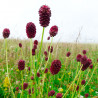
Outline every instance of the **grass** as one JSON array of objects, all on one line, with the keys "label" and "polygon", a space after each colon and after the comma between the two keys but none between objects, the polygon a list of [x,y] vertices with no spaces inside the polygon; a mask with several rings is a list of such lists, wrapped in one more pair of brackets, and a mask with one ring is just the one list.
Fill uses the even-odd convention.
[{"label": "grass", "polygon": [[[77,77],[72,86],[70,86],[72,83],[76,75],[76,70],[78,66],[78,62],[76,61],[76,57],[78,53],[82,54],[82,50],[87,50],[87,57],[91,59],[92,59],[93,69],[88,73],[89,69],[89,68],[83,72],[80,78],[79,83],[80,85],[80,80],[87,78],[87,82],[89,80],[91,76],[95,66],[97,66],[93,75],[91,79],[85,88],[81,91],[79,95],[83,96],[87,93],[89,93],[89,97],[87,98],[97,98],[98,96],[98,66],[97,62],[98,54],[98,45],[96,44],[84,44],[66,43],[53,43],[53,52],[47,64],[43,57],[45,56],[43,56],[45,49],[47,52],[47,46],[51,45],[49,44],[51,43],[43,43],[42,51],[41,52],[41,56],[39,64],[41,67],[42,68],[37,70],[36,68],[36,72],[39,70],[40,74],[40,78],[36,76],[36,81],[33,81],[33,87],[37,89],[35,90],[34,91],[35,95],[33,94],[36,98],[40,98],[43,97],[44,98],[48,98],[48,92],[52,90],[55,90],[55,95],[52,97],[49,98],[55,98],[56,94],[58,93],[62,93],[63,96],[69,88],[69,90],[68,93],[66,97],[67,98],[72,98],[72,94],[74,94],[73,97],[74,98],[78,95],[79,91],[74,93],[71,92],[74,92],[77,85],[77,83],[79,76]],[[30,65],[30,50],[29,46],[30,42],[27,40],[19,40],[12,39],[8,40],[8,60],[9,74],[11,85],[12,88],[16,98],[20,98],[21,92],[22,81],[21,78],[21,73],[18,69],[18,62],[20,59],[24,59],[26,63],[25,66],[25,70],[23,70],[23,81],[28,83],[30,85],[31,82],[30,77],[30,72],[28,69],[28,68]],[[4,40],[0,40],[0,82],[0,98],[4,98],[5,95],[5,98],[12,98],[12,94],[10,90],[9,92],[9,87],[4,87],[4,81],[7,74],[6,65],[6,61],[5,56],[6,56],[4,48]],[[61,61],[62,65],[61,69],[59,73],[55,75],[52,75],[49,70],[48,73],[43,76],[43,74],[44,68],[46,63],[47,65],[48,70],[49,69],[53,60],[56,60],[54,59],[58,59]],[[23,90],[23,98],[28,98],[31,96],[28,94],[28,90],[30,86],[27,86],[29,87],[25,90]],[[37,58],[40,45],[40,42],[39,44],[36,52],[35,61],[35,68],[37,65]],[[71,56],[68,58],[66,58],[66,54],[69,50],[71,52]],[[21,42],[23,46],[22,49],[17,45]],[[44,82],[43,86],[42,84],[43,82],[40,82],[43,77],[45,78]],[[16,91],[16,87],[19,87],[19,91]],[[38,88],[40,87],[44,87],[42,89]],[[88,74],[88,76],[86,78],[87,72]],[[41,97],[40,96],[40,93],[42,93],[41,96]],[[42,92],[41,89],[42,91],[43,89],[43,94]],[[33,46],[33,41],[32,44]]]}]

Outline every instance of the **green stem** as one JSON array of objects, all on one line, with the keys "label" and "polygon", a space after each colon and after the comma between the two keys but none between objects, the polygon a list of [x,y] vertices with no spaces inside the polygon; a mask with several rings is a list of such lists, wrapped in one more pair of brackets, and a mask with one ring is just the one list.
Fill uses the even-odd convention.
[{"label": "green stem", "polygon": [[21,98],[23,98],[23,74],[21,70],[21,74],[22,84],[22,89]]}]

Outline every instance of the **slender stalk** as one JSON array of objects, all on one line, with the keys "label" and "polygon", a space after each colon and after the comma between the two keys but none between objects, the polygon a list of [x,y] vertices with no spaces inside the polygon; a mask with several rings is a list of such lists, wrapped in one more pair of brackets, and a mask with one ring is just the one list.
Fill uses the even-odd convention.
[{"label": "slender stalk", "polygon": [[22,89],[21,98],[23,98],[23,74],[21,70],[21,74],[22,84]]}]

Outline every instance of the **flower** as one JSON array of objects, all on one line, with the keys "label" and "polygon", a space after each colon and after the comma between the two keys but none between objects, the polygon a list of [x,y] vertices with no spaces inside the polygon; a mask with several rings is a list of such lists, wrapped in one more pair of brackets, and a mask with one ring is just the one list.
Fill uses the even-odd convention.
[{"label": "flower", "polygon": [[48,59],[48,57],[45,57],[45,61],[49,60]]},{"label": "flower", "polygon": [[52,45],[50,49],[50,46],[48,46],[48,53],[50,51],[51,54],[53,51],[53,47]]},{"label": "flower", "polygon": [[19,87],[16,87],[16,91],[20,90],[19,89]]},{"label": "flower", "polygon": [[28,24],[27,22],[26,29],[27,37],[30,38],[34,38],[36,34],[36,27],[34,23],[30,22]]},{"label": "flower", "polygon": [[53,96],[55,93],[54,89],[53,91],[52,89],[48,94],[48,96]]},{"label": "flower", "polygon": [[79,84],[76,88],[76,91],[80,90],[79,89]]},{"label": "flower", "polygon": [[81,83],[81,85],[84,85],[86,81],[84,80],[82,80]]},{"label": "flower", "polygon": [[59,81],[62,81],[60,80],[62,79],[58,78]]},{"label": "flower", "polygon": [[41,8],[39,10],[39,14],[40,18],[39,16],[40,25],[43,27],[47,27],[48,26],[50,22],[51,12],[50,8],[46,5],[45,5],[41,6]]},{"label": "flower", "polygon": [[72,74],[70,73],[72,72],[68,72],[68,75]]},{"label": "flower", "polygon": [[37,73],[37,77],[40,77],[40,73],[38,71]]},{"label": "flower", "polygon": [[61,88],[58,89],[59,92],[63,92],[63,89]]},{"label": "flower", "polygon": [[47,56],[47,51],[44,51],[44,55]]},{"label": "flower", "polygon": [[83,50],[82,53],[85,54],[86,54],[86,50]]},{"label": "flower", "polygon": [[32,52],[33,57],[35,54],[35,49],[33,47]]},{"label": "flower", "polygon": [[37,45],[35,44],[34,43],[33,49],[37,49]]},{"label": "flower", "polygon": [[48,68],[46,68],[44,72],[45,73],[49,72],[48,71]]},{"label": "flower", "polygon": [[89,90],[90,94],[91,93],[95,91],[92,89]]},{"label": "flower", "polygon": [[61,61],[59,60],[54,60],[51,65],[50,68],[50,70],[51,74],[55,75],[56,74],[60,71],[61,67]]},{"label": "flower", "polygon": [[80,55],[79,53],[76,58],[78,63],[79,62],[80,62],[82,57],[81,53]]},{"label": "flower", "polygon": [[2,86],[6,87],[10,87],[10,85],[8,77],[5,77],[4,81],[4,85]]},{"label": "flower", "polygon": [[4,38],[8,38],[10,34],[10,30],[7,28],[6,27],[3,31],[3,36]]},{"label": "flower", "polygon": [[53,25],[50,29],[49,33],[51,37],[53,37],[57,35],[58,31],[58,27],[55,25],[54,27]]},{"label": "flower", "polygon": [[28,67],[29,72],[30,71],[30,67]]},{"label": "flower", "polygon": [[46,39],[49,40],[50,40],[50,36]]},{"label": "flower", "polygon": [[[30,87],[28,91],[29,95],[31,94],[31,89]],[[34,88],[32,88],[32,93],[34,93]]]},{"label": "flower", "polygon": [[25,61],[23,60],[19,60],[18,65],[18,69],[20,70],[24,70],[25,66]]},{"label": "flower", "polygon": [[72,54],[70,52],[67,52],[66,56],[68,57]]},{"label": "flower", "polygon": [[89,67],[91,70],[93,67],[92,63]]},{"label": "flower", "polygon": [[34,44],[38,45],[38,41],[36,40],[34,40]]},{"label": "flower", "polygon": [[34,80],[34,78],[35,77],[31,76],[31,80]]},{"label": "flower", "polygon": [[23,83],[23,90],[24,90],[28,87],[28,83]]},{"label": "flower", "polygon": [[22,46],[22,44],[20,42],[19,45],[20,49]]},{"label": "flower", "polygon": [[56,98],[62,98],[62,94],[61,93],[57,93]]},{"label": "flower", "polygon": [[86,93],[85,96],[87,98],[89,95],[90,94]]}]

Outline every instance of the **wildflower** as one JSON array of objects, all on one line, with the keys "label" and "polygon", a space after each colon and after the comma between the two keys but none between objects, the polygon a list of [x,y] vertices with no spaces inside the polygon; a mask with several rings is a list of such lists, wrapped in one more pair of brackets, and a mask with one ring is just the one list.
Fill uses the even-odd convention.
[{"label": "wildflower", "polygon": [[34,80],[34,78],[35,77],[31,76],[31,80]]},{"label": "wildflower", "polygon": [[19,72],[19,69],[16,69],[17,72]]},{"label": "wildflower", "polygon": [[40,18],[39,16],[40,25],[43,27],[47,27],[48,26],[50,22],[51,12],[50,8],[46,5],[45,5],[41,6],[41,8],[39,10],[39,14]]},{"label": "wildflower", "polygon": [[44,51],[44,55],[47,56],[47,51]]},{"label": "wildflower", "polygon": [[48,96],[53,96],[55,93],[54,89],[53,91],[52,89],[48,94]]},{"label": "wildflower", "polygon": [[30,71],[30,67],[28,67],[29,72]]},{"label": "wildflower", "polygon": [[82,80],[81,83],[81,85],[84,85],[86,81],[84,80]]},{"label": "wildflower", "polygon": [[34,38],[36,34],[36,27],[34,23],[30,22],[28,24],[27,22],[26,29],[27,37],[30,38]]},{"label": "wildflower", "polygon": [[22,46],[22,44],[20,42],[19,45],[20,49]]},{"label": "wildflower", "polygon": [[61,93],[57,93],[56,98],[62,98],[62,94]]},{"label": "wildflower", "polygon": [[48,72],[48,68],[46,68],[44,73],[47,73]]},{"label": "wildflower", "polygon": [[37,73],[37,77],[40,77],[40,73],[38,71]]},{"label": "wildflower", "polygon": [[93,67],[92,63],[89,67],[91,70]]},{"label": "wildflower", "polygon": [[90,94],[86,93],[85,96],[87,98],[89,95]]},{"label": "wildflower", "polygon": [[53,47],[52,45],[50,49],[50,46],[48,46],[48,53],[50,51],[51,54],[53,51]]},{"label": "wildflower", "polygon": [[78,63],[79,62],[80,62],[82,57],[81,53],[80,55],[79,53],[76,58]]},{"label": "wildflower", "polygon": [[28,83],[23,83],[23,90],[24,90],[28,87]]},{"label": "wildflower", "polygon": [[[30,87],[28,91],[29,95],[31,94],[31,89]],[[32,88],[32,93],[34,93],[34,88]]]},{"label": "wildflower", "polygon": [[82,53],[85,54],[86,54],[86,50],[83,50]]},{"label": "wildflower", "polygon": [[20,90],[19,89],[19,87],[16,87],[16,91]]},{"label": "wildflower", "polygon": [[38,45],[38,41],[36,40],[34,40],[34,44]]},{"label": "wildflower", "polygon": [[68,72],[68,75],[72,74],[70,73],[72,72]]},{"label": "wildflower", "polygon": [[6,87],[10,87],[10,85],[8,77],[5,77],[4,84],[3,86]]},{"label": "wildflower", "polygon": [[58,89],[59,92],[63,92],[63,89],[61,88]]},{"label": "wildflower", "polygon": [[66,56],[68,57],[72,54],[70,52],[67,52]]},{"label": "wildflower", "polygon": [[60,80],[62,79],[58,78],[59,81],[62,81]]},{"label": "wildflower", "polygon": [[34,43],[33,49],[37,49],[37,45],[35,44]]},{"label": "wildflower", "polygon": [[35,49],[33,47],[32,52],[33,57],[35,54]]},{"label": "wildflower", "polygon": [[76,88],[76,91],[80,90],[79,89],[79,84]]},{"label": "wildflower", "polygon": [[56,74],[60,71],[61,67],[61,61],[59,60],[54,60],[51,65],[50,68],[50,70],[51,74],[55,75]]},{"label": "wildflower", "polygon": [[25,66],[25,61],[23,60],[19,60],[18,65],[18,69],[20,70],[24,70]]},{"label": "wildflower", "polygon": [[95,91],[92,89],[89,90],[90,94],[91,93]]},{"label": "wildflower", "polygon": [[48,57],[45,57],[45,61],[49,60],[48,59]]},{"label": "wildflower", "polygon": [[49,40],[50,40],[50,36],[46,39]]},{"label": "wildflower", "polygon": [[8,38],[10,34],[10,30],[7,28],[6,27],[3,31],[3,36],[4,38]]},{"label": "wildflower", "polygon": [[55,26],[52,26],[50,29],[49,33],[51,37],[57,36],[56,35],[58,32],[58,28],[55,24]]}]

